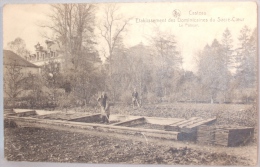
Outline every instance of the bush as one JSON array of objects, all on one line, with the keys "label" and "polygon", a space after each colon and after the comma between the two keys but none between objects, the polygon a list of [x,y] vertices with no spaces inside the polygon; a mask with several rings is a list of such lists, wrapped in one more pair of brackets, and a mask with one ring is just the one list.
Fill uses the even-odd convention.
[{"label": "bush", "polygon": [[132,95],[130,91],[127,91],[123,93],[120,97],[120,101],[124,103],[124,104],[131,105],[132,103]]},{"label": "bush", "polygon": [[64,94],[58,97],[58,106],[62,109],[71,107],[76,105],[76,98],[71,92],[70,94],[66,95],[68,94]]},{"label": "bush", "polygon": [[235,103],[239,103],[237,102],[245,104],[247,103],[251,103],[255,102],[257,98],[257,94],[256,90],[251,88],[246,88],[248,89],[244,88],[246,89],[238,89],[234,90],[232,94],[233,95],[232,99],[233,98],[232,102]]},{"label": "bush", "polygon": [[149,92],[147,95],[147,97],[148,103],[152,104],[157,103],[160,101],[160,98],[155,95],[157,94],[151,93]]}]

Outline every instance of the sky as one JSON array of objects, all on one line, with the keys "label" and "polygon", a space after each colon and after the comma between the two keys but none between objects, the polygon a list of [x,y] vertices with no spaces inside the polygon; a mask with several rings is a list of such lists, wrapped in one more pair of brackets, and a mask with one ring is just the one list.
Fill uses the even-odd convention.
[{"label": "sky", "polygon": [[[168,3],[124,3],[118,4],[119,8],[118,13],[124,18],[132,18],[128,27],[123,35],[125,46],[130,47],[142,43],[148,46],[149,42],[149,37],[154,35],[154,29],[156,28],[163,32],[176,36],[177,48],[180,52],[183,58],[183,68],[186,70],[190,70],[194,71],[196,68],[196,54],[200,50],[207,44],[211,44],[214,39],[215,38],[221,41],[222,34],[227,27],[233,36],[234,46],[238,44],[237,38],[241,29],[246,25],[252,30],[257,27],[257,5],[253,2],[180,2]],[[51,13],[49,4],[18,4],[14,5],[5,5],[3,11],[3,40],[4,48],[6,48],[8,42],[13,41],[15,38],[20,37],[24,40],[28,49],[32,52],[34,52],[34,47],[39,41],[43,46],[45,40],[41,35],[45,30],[41,29],[38,25],[49,21],[47,15]],[[104,4],[97,4],[96,20],[97,24],[102,23],[104,14],[103,11]],[[98,38],[99,44],[98,49],[106,45],[102,39],[103,38]],[[156,23],[148,21],[156,19]]]}]

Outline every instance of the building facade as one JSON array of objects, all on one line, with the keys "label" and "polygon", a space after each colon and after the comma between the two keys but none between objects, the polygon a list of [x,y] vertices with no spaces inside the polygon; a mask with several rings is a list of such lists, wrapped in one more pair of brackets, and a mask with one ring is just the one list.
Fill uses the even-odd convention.
[{"label": "building facade", "polygon": [[35,44],[35,53],[33,54],[31,54],[25,57],[26,60],[38,66],[43,66],[47,63],[51,61],[53,61],[57,62],[57,64],[61,65],[64,61],[64,57],[59,50],[60,50],[57,44],[56,44],[52,41],[45,40],[46,47],[41,46],[39,42],[36,46]]},{"label": "building facade", "polygon": [[[60,69],[64,69],[66,65],[65,64],[66,62],[64,53],[61,50],[59,46],[55,42],[46,40],[45,42],[46,46],[44,48],[39,42],[36,46],[35,44],[35,52],[25,57],[26,60],[38,66],[42,67],[50,62],[55,62],[59,68]],[[85,60],[86,60],[91,63],[93,63],[94,67],[101,68],[102,62],[97,52],[94,52],[87,55]]]}]

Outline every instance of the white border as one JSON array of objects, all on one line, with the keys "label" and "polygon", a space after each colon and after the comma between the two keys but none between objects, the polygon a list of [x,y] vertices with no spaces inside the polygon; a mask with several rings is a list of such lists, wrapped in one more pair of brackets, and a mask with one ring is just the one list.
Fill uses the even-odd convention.
[{"label": "white border", "polygon": [[[3,115],[3,67],[3,11],[3,6],[6,4],[35,4],[62,3],[93,3],[116,2],[132,2],[130,3],[137,2],[223,2],[226,0],[0,0],[0,16],[1,14],[0,23],[0,50],[1,48],[0,57],[0,67],[1,65],[0,72],[0,111],[0,167],[36,167],[34,166],[41,167],[81,167],[85,166],[90,167],[115,167],[113,166],[122,167],[131,167],[129,166],[137,167],[142,166],[140,167],[152,166],[161,167],[165,166],[169,167],[169,165],[142,165],[110,164],[97,164],[75,163],[62,163],[40,162],[16,162],[8,161],[4,159],[4,138]],[[229,0],[229,2],[238,2],[247,1],[256,2],[259,9],[259,0]],[[260,63],[259,52],[260,46],[258,41],[258,82],[259,80]],[[259,140],[260,136],[258,132],[258,160],[256,167],[260,165],[259,160],[260,160],[259,149]],[[260,19],[259,16],[259,10],[257,12],[258,18],[258,40],[259,38],[260,31],[259,24]],[[259,108],[260,101],[259,98],[259,81],[258,83],[258,110]],[[194,165],[170,165],[175,166],[190,167]],[[258,131],[260,128],[258,120]],[[258,119],[260,118],[258,112]],[[213,167],[212,165],[208,167]]]}]

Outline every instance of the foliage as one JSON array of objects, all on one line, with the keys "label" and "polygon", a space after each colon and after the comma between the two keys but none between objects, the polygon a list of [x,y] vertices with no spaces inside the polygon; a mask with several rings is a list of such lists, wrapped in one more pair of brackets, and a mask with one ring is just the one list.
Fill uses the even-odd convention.
[{"label": "foliage", "polygon": [[11,106],[14,106],[17,99],[22,93],[22,92],[26,90],[26,81],[28,76],[27,76],[25,72],[23,72],[23,68],[15,63],[15,62],[13,63],[5,66],[4,69],[4,93],[8,95],[8,99],[11,103]]},{"label": "foliage", "polygon": [[121,100],[124,104],[131,105],[132,103],[132,93],[129,91],[125,91],[121,94],[120,98],[120,102]]},{"label": "foliage", "polygon": [[7,48],[11,50],[15,53],[19,55],[24,58],[29,54],[29,52],[27,48],[26,47],[25,41],[22,38],[18,37],[16,38],[15,39],[15,40],[10,42],[6,45],[9,47]]},{"label": "foliage", "polygon": [[159,98],[153,93],[148,93],[147,95],[147,99],[148,103],[153,104],[155,104],[159,102]]},{"label": "foliage", "polygon": [[45,81],[47,81],[47,85],[54,90],[58,88],[63,88],[66,93],[72,93],[74,98],[85,103],[88,103],[90,99],[103,85],[101,67],[101,62],[95,48],[96,40],[94,35],[95,15],[95,5],[91,4],[56,4],[52,5],[52,13],[49,15],[51,22],[41,26],[46,28],[51,29],[55,37],[51,39],[60,45],[60,52],[65,58],[61,69],[55,67],[55,62],[50,62],[45,69]]},{"label": "foliage", "polygon": [[[149,37],[149,44],[145,45],[141,43],[135,46],[127,47],[124,44],[124,32],[126,32],[130,19],[121,17],[119,11],[119,6],[112,4],[105,5],[103,9],[104,15],[103,20],[98,28],[101,36],[105,43],[101,51],[97,51],[97,36],[95,36],[96,8],[95,4],[51,4],[52,11],[49,16],[51,21],[41,26],[52,31],[52,37],[46,35],[45,37],[51,40],[59,45],[59,54],[65,57],[64,62],[52,61],[48,62],[42,67],[41,72],[42,77],[30,75],[26,80],[26,84],[28,88],[22,86],[24,78],[23,74],[19,74],[19,69],[13,70],[12,75],[16,75],[15,79],[6,74],[5,79],[9,78],[13,80],[10,85],[5,84],[5,91],[8,92],[11,99],[15,99],[24,89],[28,89],[27,93],[31,106],[39,106],[36,101],[51,101],[65,107],[70,106],[85,105],[90,105],[98,92],[102,91],[106,91],[111,101],[119,101],[127,104],[131,103],[131,93],[135,88],[139,95],[140,100],[148,103],[171,102],[195,102],[228,103],[232,102],[237,103],[251,103],[256,101],[256,87],[257,65],[256,61],[257,55],[257,33],[256,29],[252,32],[247,26],[243,27],[238,38],[240,45],[236,48],[234,47],[232,33],[228,28],[224,31],[220,40],[214,39],[211,44],[207,44],[203,49],[198,52],[198,69],[197,73],[190,71],[185,71],[182,67],[183,62],[181,52],[178,47],[179,42],[175,35],[159,29],[155,29],[153,34]],[[8,44],[10,48],[22,54],[26,52],[26,47],[25,42],[20,38],[18,38]],[[102,64],[101,57],[106,58]]]},{"label": "foliage", "polygon": [[[233,42],[233,38],[228,28],[224,31],[220,42],[216,39],[199,52],[198,70],[197,74],[182,69],[182,57],[181,53],[178,49],[178,40],[173,34],[162,31],[158,28],[154,30],[154,34],[148,38],[150,42],[147,47],[141,43],[132,47],[126,47],[124,44],[124,33],[127,29],[130,19],[121,17],[119,11],[119,6],[112,4],[105,5],[103,9],[105,19],[100,23],[99,32],[105,43],[101,51],[97,52],[95,49],[95,40],[93,23],[95,22],[94,14],[96,9],[94,5],[61,4],[57,5],[52,5],[53,12],[50,18],[52,18],[52,26],[45,26],[51,29],[59,37],[54,40],[61,44],[61,49],[67,58],[65,64],[71,64],[62,73],[64,79],[61,86],[55,86],[65,88],[67,93],[73,93],[76,99],[88,104],[97,92],[104,90],[108,92],[110,100],[131,103],[128,94],[136,88],[141,99],[148,102],[152,102],[169,101],[174,102],[178,101],[199,102],[218,102],[225,103],[229,102],[233,99],[242,100],[249,99],[246,102],[252,101],[253,96],[246,93],[242,93],[236,97],[233,92],[240,88],[243,83],[253,83],[243,87],[252,88],[255,82],[256,70],[255,65],[251,66],[255,57],[256,49],[256,41],[255,34],[250,37],[250,32],[246,27],[241,30],[241,34],[239,38],[242,47],[234,49]],[[105,63],[101,66],[101,61],[96,58],[100,56],[106,58]],[[243,98],[246,94],[248,98]]]},{"label": "foliage", "polygon": [[[111,59],[113,59],[113,57],[114,51],[120,40],[120,35],[123,33],[127,26],[130,19],[124,19],[118,14],[119,6],[118,6],[115,4],[107,4],[104,8],[104,20],[99,28],[100,32],[100,34],[105,41],[107,46],[107,49],[103,48],[103,53],[104,55],[107,59],[108,63],[111,63]],[[109,66],[109,75],[111,75],[111,70],[112,66],[110,64]]]},{"label": "foliage", "polygon": [[199,74],[201,82],[205,88],[209,90],[210,94],[209,95],[212,101],[216,98],[218,92],[225,91],[228,89],[229,85],[230,76],[231,76],[226,64],[226,59],[224,54],[223,53],[223,49],[221,44],[215,39],[212,44],[211,46],[206,46],[203,51],[201,57],[199,64]]},{"label": "foliage", "polygon": [[256,29],[254,32],[251,37],[251,32],[249,28],[246,25],[240,32],[239,40],[240,44],[240,47],[236,49],[237,55],[237,63],[238,63],[237,67],[236,80],[238,84],[239,88],[246,88],[255,87],[256,89],[257,65],[257,51],[256,46],[257,42],[256,37],[257,39]]},{"label": "foliage", "polygon": [[256,90],[256,79],[257,73],[256,60],[257,56],[256,51],[256,31],[254,31],[252,35],[250,31],[246,26],[241,30],[239,38],[240,45],[237,49],[233,49],[231,32],[227,29],[223,32],[222,43],[220,43],[215,39],[211,45],[206,45],[204,49],[199,53],[200,59],[198,65],[199,69],[198,74],[199,79],[205,90],[208,90],[208,99],[211,99],[211,102],[217,101],[218,102],[224,102],[239,101],[245,103],[247,103],[255,101],[255,96],[251,95],[251,93],[238,93],[240,89],[252,89]]}]

